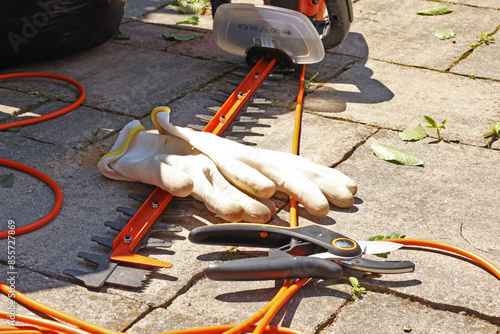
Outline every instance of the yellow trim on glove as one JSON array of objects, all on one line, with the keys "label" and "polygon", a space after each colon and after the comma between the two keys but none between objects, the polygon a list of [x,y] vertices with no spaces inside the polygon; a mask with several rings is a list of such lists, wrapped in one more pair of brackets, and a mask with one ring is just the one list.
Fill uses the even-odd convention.
[{"label": "yellow trim on glove", "polygon": [[133,128],[129,133],[123,145],[118,149],[114,151],[112,151],[108,153],[101,158],[99,162],[106,158],[118,155],[124,152],[127,148],[130,142],[137,133],[141,131],[145,131],[145,130],[144,126],[140,125],[138,125]]},{"label": "yellow trim on glove", "polygon": [[171,112],[170,108],[166,107],[157,107],[152,111],[151,118],[153,123],[158,130],[160,134],[168,134],[163,128],[157,121],[156,118],[156,114],[159,112],[166,112],[170,113]]}]

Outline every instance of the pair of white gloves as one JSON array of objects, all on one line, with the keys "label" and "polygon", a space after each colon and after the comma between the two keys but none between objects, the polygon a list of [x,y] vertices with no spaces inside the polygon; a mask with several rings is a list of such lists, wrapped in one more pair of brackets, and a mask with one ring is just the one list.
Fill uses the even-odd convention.
[{"label": "pair of white gloves", "polygon": [[151,113],[152,120],[158,131],[147,132],[137,119],[129,123],[123,128],[110,152],[100,159],[98,167],[102,174],[115,180],[138,181],[157,186],[178,197],[184,197],[190,195],[204,203],[208,209],[220,217],[231,222],[244,221],[254,223],[266,223],[276,211],[275,205],[269,198],[278,190],[286,193],[296,199],[313,215],[326,216],[330,210],[329,202],[341,208],[352,207],[357,187],[352,180],[337,170],[316,164],[302,157],[291,154],[249,147],[206,132],[199,132],[171,125],[169,109],[165,107],[158,107]]}]

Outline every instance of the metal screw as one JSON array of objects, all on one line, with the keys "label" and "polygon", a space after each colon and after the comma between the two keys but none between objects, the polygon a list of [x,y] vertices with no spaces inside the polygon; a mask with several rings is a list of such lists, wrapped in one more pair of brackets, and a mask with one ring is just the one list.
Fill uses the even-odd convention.
[{"label": "metal screw", "polygon": [[124,238],[123,242],[125,243],[123,244],[130,244],[132,240],[132,239],[130,235],[126,235]]},{"label": "metal screw", "polygon": [[226,119],[224,113],[222,116],[221,114],[219,121],[221,122],[225,122]]},{"label": "metal screw", "polygon": [[246,94],[247,93],[239,92],[238,95],[239,100],[240,99],[244,97]]},{"label": "metal screw", "polygon": [[158,199],[154,199],[152,203],[152,207],[153,209],[157,209],[159,207],[159,203]]},{"label": "metal screw", "polygon": [[254,76],[255,79],[258,79],[260,76],[259,72],[256,72]]}]

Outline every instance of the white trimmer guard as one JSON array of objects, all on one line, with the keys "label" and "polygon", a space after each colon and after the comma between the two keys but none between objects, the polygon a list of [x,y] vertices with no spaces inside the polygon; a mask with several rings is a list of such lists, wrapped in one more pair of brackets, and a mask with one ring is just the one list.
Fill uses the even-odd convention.
[{"label": "white trimmer guard", "polygon": [[319,62],[325,57],[324,48],[317,30],[306,16],[296,11],[273,6],[246,4],[224,4],[217,8],[213,28],[215,41],[219,47],[225,51],[236,55],[245,56],[247,50],[254,46],[280,49],[288,54],[296,64],[311,64]]}]

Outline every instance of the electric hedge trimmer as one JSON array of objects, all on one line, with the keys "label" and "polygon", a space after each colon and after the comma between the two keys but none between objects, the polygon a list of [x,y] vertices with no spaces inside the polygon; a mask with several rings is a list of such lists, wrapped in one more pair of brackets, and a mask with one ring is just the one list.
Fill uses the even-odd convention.
[{"label": "electric hedge trimmer", "polygon": [[[301,2],[294,3],[291,8],[289,2],[269,1],[267,5],[233,4],[214,4],[214,35],[217,45],[227,52],[245,57],[247,63],[253,67],[220,108],[210,108],[216,114],[211,117],[202,114],[198,118],[209,123],[201,130],[223,136],[237,131],[233,125],[237,122],[253,122],[248,116],[257,116],[266,112],[258,106],[269,104],[268,100],[257,98],[260,89],[270,76],[280,76],[272,71],[294,71],[298,65],[316,63],[322,60],[325,54],[324,49],[336,46],[346,37],[352,18],[351,0],[330,1],[306,4]],[[77,255],[97,267],[93,273],[67,269],[64,273],[77,279],[88,287],[97,288],[107,283],[129,287],[141,287],[154,267],[170,268],[173,264],[137,254],[140,249],[169,247],[171,242],[153,237],[156,232],[181,232],[181,227],[159,222],[159,218],[174,198],[174,196],[157,187],[147,199],[136,196],[132,197],[144,202],[138,210],[119,208],[120,212],[133,216],[128,223],[105,222],[106,226],[118,232],[116,238],[112,239],[94,236],[92,240],[107,248],[109,252],[103,255],[81,252]],[[328,12],[330,20],[323,20]]]}]

